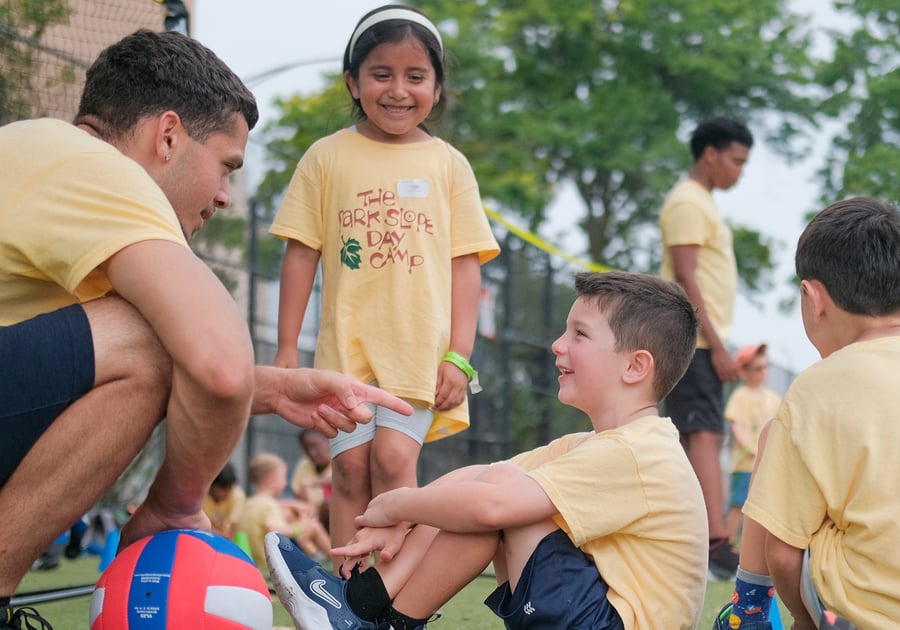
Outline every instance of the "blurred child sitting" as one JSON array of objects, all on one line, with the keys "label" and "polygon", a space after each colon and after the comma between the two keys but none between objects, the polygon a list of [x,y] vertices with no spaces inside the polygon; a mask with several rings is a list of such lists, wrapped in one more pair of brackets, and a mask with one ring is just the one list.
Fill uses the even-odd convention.
[{"label": "blurred child sitting", "polygon": [[237,479],[233,465],[229,461],[223,468],[219,474],[213,481],[209,490],[204,498],[202,508],[211,521],[212,531],[229,539],[233,539],[246,501],[245,491],[237,483]]},{"label": "blurred child sitting", "polygon": [[319,519],[328,531],[330,509],[332,469],[329,441],[323,434],[313,430],[303,430],[298,436],[298,440],[304,455],[297,463],[290,484],[291,490],[298,499],[308,502],[317,507]]},{"label": "blurred child sitting", "polygon": [[741,510],[747,497],[750,479],[756,457],[758,440],[763,427],[775,414],[781,402],[781,397],[765,386],[768,373],[768,363],[765,343],[742,347],[735,358],[740,375],[744,382],[735,389],[730,396],[724,412],[725,418],[731,423],[732,439],[730,508],[726,520],[729,541],[734,544],[741,528],[743,518]]},{"label": "blurred child sitting", "polygon": [[319,520],[316,508],[308,502],[292,499],[280,499],[287,485],[287,465],[281,457],[272,453],[262,453],[251,458],[248,467],[248,477],[254,491],[247,501],[237,528],[247,534],[253,560],[261,567],[266,566],[264,540],[266,533],[273,531],[290,537],[307,553],[323,561],[329,557],[330,541],[329,535]]}]

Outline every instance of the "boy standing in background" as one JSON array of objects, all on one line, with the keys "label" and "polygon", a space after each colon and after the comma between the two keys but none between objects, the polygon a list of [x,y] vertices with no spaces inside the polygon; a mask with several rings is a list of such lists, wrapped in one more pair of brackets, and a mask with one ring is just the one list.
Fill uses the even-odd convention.
[{"label": "boy standing in background", "polygon": [[725,417],[731,424],[732,439],[730,508],[726,518],[726,526],[731,544],[735,544],[743,519],[741,509],[747,497],[750,479],[757,453],[757,446],[760,434],[764,426],[775,414],[781,402],[781,397],[765,386],[769,368],[765,343],[742,347],[735,358],[743,382],[732,392],[725,408]]}]

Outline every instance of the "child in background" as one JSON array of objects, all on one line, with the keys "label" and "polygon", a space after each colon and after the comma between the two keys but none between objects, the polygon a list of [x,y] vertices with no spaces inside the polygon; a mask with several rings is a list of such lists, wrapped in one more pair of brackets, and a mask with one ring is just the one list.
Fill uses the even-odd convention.
[{"label": "child in background", "polygon": [[316,431],[304,430],[298,436],[298,441],[304,455],[297,463],[290,484],[291,490],[298,499],[311,503],[318,509],[319,518],[326,530],[329,528],[329,522],[332,476],[331,457],[328,439],[322,434]]},{"label": "child in background", "polygon": [[202,503],[202,508],[210,520],[213,532],[233,540],[246,500],[246,496],[243,490],[237,483],[237,479],[233,465],[228,461],[214,480]]},{"label": "child in background", "polygon": [[[423,629],[429,617],[492,562],[499,588],[485,602],[511,629],[694,630],[703,604],[707,572],[708,528],[700,485],[670,419],[659,416],[657,403],[683,375],[695,350],[698,322],[693,306],[679,285],[650,275],[612,272],[577,274],[575,284],[577,295],[562,335],[552,345],[559,371],[559,400],[586,413],[590,430],[565,436],[505,462],[459,468],[423,488],[401,488],[376,496],[355,523],[360,527],[353,542],[333,552],[348,559],[341,571],[346,580],[330,575],[275,533],[266,537],[266,552],[275,589],[300,628]],[[347,570],[371,552],[380,552],[383,562],[358,573]],[[448,627],[466,627],[461,619]]]},{"label": "child in background", "polygon": [[725,519],[730,543],[735,544],[743,520],[741,509],[746,499],[756,454],[759,437],[764,426],[775,414],[781,402],[781,397],[765,386],[768,373],[768,363],[765,343],[742,347],[735,358],[739,373],[744,383],[735,388],[728,400],[724,413],[726,419],[731,423],[732,437],[730,509]]},{"label": "child in background", "polygon": [[469,362],[475,339],[481,287],[480,266],[500,252],[487,220],[474,174],[464,155],[426,130],[424,121],[444,106],[444,49],[437,27],[421,12],[400,5],[387,5],[369,12],[359,22],[344,52],[344,75],[358,123],[315,142],[300,161],[270,232],[287,241],[281,278],[276,366],[298,366],[297,340],[319,262],[322,267],[322,311],[314,365],[354,375],[410,402],[416,408],[412,417],[402,417],[379,407],[372,422],[332,439],[333,475],[330,529],[334,544],[343,544],[355,534],[353,518],[362,512],[372,497],[392,488],[417,485],[416,468],[423,442],[449,436],[468,427],[467,384],[476,392],[475,372]]},{"label": "child in background", "polygon": [[274,531],[290,537],[309,554],[321,560],[325,560],[330,541],[327,532],[319,521],[315,506],[296,500],[282,500],[281,496],[287,486],[287,466],[283,459],[273,453],[261,453],[252,457],[248,465],[248,478],[255,492],[246,502],[239,524],[239,530],[247,534],[253,560],[261,567],[265,565],[264,539],[267,532]]},{"label": "child in background", "polygon": [[801,311],[806,334],[823,359],[796,376],[776,415],[761,436],[758,459],[744,511],[745,519],[739,567],[732,602],[723,609],[713,627],[718,630],[768,630],[773,586],[793,616],[795,630],[857,626],[867,630],[897,628],[900,621],[900,505],[897,500],[896,480],[900,479],[900,458],[896,453],[900,437],[900,398],[896,395],[900,362],[900,210],[869,198],[853,198],[833,204],[814,217],[798,240],[795,262],[801,293]]}]

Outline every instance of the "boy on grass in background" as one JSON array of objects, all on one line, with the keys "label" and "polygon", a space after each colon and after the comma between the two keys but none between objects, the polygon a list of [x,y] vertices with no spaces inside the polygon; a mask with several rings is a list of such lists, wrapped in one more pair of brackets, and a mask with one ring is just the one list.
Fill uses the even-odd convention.
[{"label": "boy on grass in background", "polygon": [[[853,198],[830,205],[812,220],[799,239],[795,260],[797,277],[801,280],[801,310],[806,334],[823,358],[794,379],[776,416],[761,435],[758,460],[744,512],[745,522],[738,574],[732,601],[721,612],[714,625],[715,630],[768,630],[774,587],[792,614],[795,630],[856,626],[869,630],[897,627],[900,616],[900,554],[896,551],[900,533],[900,508],[896,499],[896,480],[900,478],[900,460],[895,453],[900,437],[900,400],[897,396],[897,367],[900,363],[900,213],[896,208],[869,198]],[[826,610],[846,620],[840,626]]]},{"label": "boy on grass in background", "polygon": [[273,531],[289,536],[306,551],[322,561],[326,561],[331,539],[319,520],[316,508],[311,504],[298,500],[281,498],[287,486],[287,465],[281,457],[273,453],[259,453],[251,458],[248,464],[248,478],[255,491],[247,500],[237,528],[247,534],[253,560],[261,567],[265,567],[264,537],[267,533]]},{"label": "boy on grass in background", "polygon": [[[678,284],[641,273],[578,273],[574,284],[578,295],[570,311],[564,333],[552,345],[559,371],[559,400],[587,413],[592,430],[568,435],[505,462],[461,468],[422,488],[400,488],[376,496],[356,520],[357,534],[347,545],[332,550],[333,556],[347,558],[340,570],[346,581],[319,567],[283,536],[271,534],[266,537],[267,560],[278,594],[300,628],[421,629],[437,610],[493,562],[499,586],[485,602],[511,628],[589,628],[595,630],[687,630],[695,627],[705,593],[708,539],[706,517],[701,489],[671,421],[658,415],[657,404],[683,374],[694,351],[698,325],[695,310]],[[382,562],[359,573],[349,569],[375,551]]]},{"label": "boy on grass in background", "polygon": [[238,525],[246,500],[246,494],[237,482],[237,476],[233,465],[228,461],[213,481],[209,490],[203,500],[202,508],[205,514],[209,517],[212,531],[233,541]]}]

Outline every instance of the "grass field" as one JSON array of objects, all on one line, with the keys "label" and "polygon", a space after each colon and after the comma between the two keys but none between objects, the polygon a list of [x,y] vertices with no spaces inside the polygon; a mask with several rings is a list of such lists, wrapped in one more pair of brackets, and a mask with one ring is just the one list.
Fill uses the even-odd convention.
[{"label": "grass field", "polygon": [[[482,604],[483,600],[493,589],[496,583],[492,577],[484,576],[474,581],[443,608],[441,619],[428,626],[437,630],[502,630],[502,623]],[[82,586],[94,583],[99,578],[98,565],[99,559],[95,556],[88,556],[73,560],[63,559],[59,568],[47,571],[31,571],[21,586],[19,594],[63,587]],[[88,626],[90,596],[83,595],[66,599],[31,604],[52,624],[55,630],[86,630]],[[730,597],[732,582],[711,582],[708,586],[704,610],[698,628],[704,630],[711,628],[713,618],[720,608]],[[289,617],[274,595],[275,625],[287,628],[293,627]],[[790,626],[790,620],[782,607],[782,616],[786,628]]]}]

